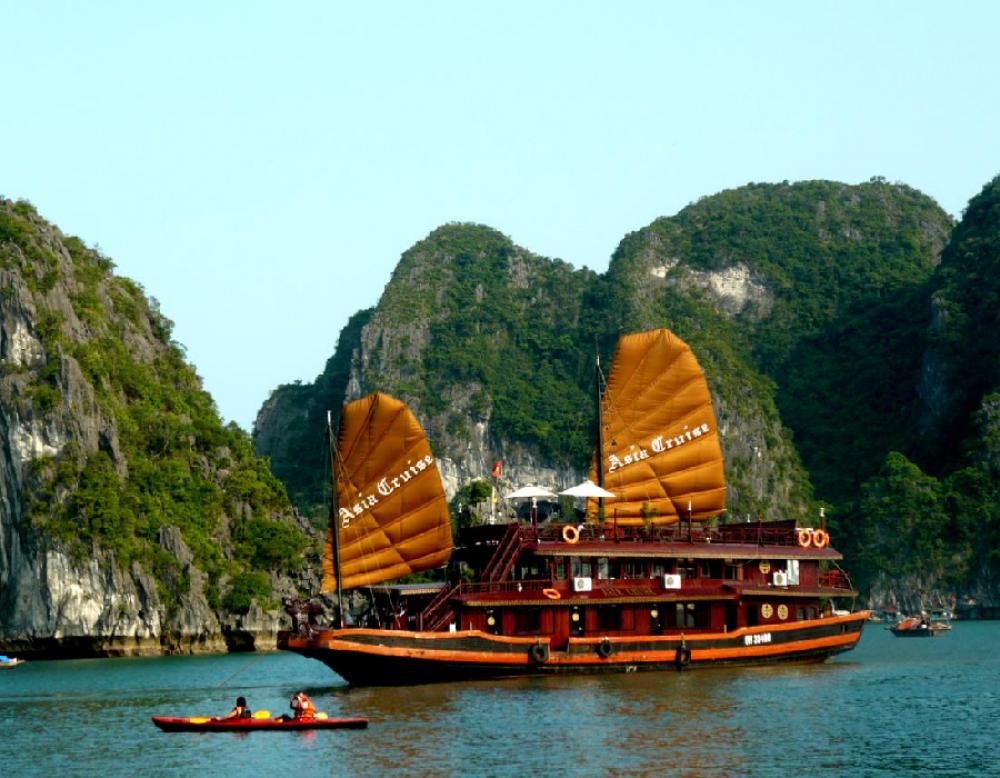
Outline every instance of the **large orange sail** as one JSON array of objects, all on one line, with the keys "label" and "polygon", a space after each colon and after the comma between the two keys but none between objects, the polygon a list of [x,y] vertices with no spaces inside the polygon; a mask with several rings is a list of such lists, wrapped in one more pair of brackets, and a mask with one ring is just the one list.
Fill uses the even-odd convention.
[{"label": "large orange sail", "polygon": [[[604,471],[604,486],[619,498],[605,503],[605,517],[624,525],[672,523],[682,519],[704,520],[718,515],[725,509],[726,491],[721,448],[709,389],[702,370],[687,344],[664,328],[652,331],[624,336],[618,342],[602,401],[602,448],[599,459]],[[590,504],[592,515],[596,510],[596,503]]]},{"label": "large orange sail", "polygon": [[323,563],[323,590],[329,592],[336,588],[333,533],[339,531],[342,589],[373,584],[444,565],[449,559],[452,549],[451,526],[448,507],[437,466],[423,430],[414,415],[404,403],[385,394],[375,393],[345,405],[342,414],[334,465],[337,478],[338,509],[328,533]]}]

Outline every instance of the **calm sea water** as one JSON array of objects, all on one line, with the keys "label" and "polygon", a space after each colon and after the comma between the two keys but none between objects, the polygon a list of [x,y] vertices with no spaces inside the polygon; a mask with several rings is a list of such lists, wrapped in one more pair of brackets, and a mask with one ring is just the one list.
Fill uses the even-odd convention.
[{"label": "calm sea water", "polygon": [[[855,776],[1000,774],[1000,622],[958,623],[951,634],[935,640],[899,640],[877,625],[868,626],[857,650],[822,665],[674,672],[439,685],[394,689],[349,689],[321,663],[286,654],[35,662],[0,672],[0,775],[240,776],[495,775],[499,776],[558,775],[798,776],[818,773]],[[301,733],[206,734],[162,733],[149,722],[152,715],[196,715],[228,712],[236,695],[247,695],[252,708],[285,712],[289,695],[301,687],[330,715],[365,715],[372,721],[368,730]]]}]

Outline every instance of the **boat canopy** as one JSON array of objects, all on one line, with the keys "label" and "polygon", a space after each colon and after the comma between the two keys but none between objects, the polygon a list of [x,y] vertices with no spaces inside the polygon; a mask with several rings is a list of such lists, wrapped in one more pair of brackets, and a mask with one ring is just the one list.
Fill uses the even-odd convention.
[{"label": "boat canopy", "polygon": [[[682,518],[698,521],[712,518],[725,510],[726,493],[723,460],[710,392],[702,369],[687,344],[665,328],[621,337],[618,343],[601,402],[603,446],[590,477],[596,481],[596,466],[604,470],[604,487],[617,494],[617,501],[604,509],[606,518],[624,525],[673,523]],[[589,500],[587,513],[593,518],[597,513],[597,500]]]},{"label": "boat canopy", "polygon": [[600,487],[591,480],[587,479],[582,483],[559,492],[560,495],[575,497],[584,497],[595,498],[616,499],[616,494]]},{"label": "boat canopy", "polygon": [[544,488],[531,485],[527,485],[505,495],[505,499],[524,499],[528,498],[539,499],[548,499],[555,498],[557,495],[551,491]]},{"label": "boat canopy", "polygon": [[453,547],[449,511],[438,468],[423,429],[409,408],[402,401],[381,393],[374,393],[344,406],[333,463],[337,482],[337,510],[330,523],[323,563],[323,591],[335,590],[334,533],[339,531],[342,588],[365,586],[446,565]]}]

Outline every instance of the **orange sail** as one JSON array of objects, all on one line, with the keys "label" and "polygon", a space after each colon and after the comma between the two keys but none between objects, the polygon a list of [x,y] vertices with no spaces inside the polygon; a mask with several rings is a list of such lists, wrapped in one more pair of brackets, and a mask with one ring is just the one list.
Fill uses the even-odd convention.
[{"label": "orange sail", "polygon": [[[619,498],[605,503],[605,517],[624,525],[675,523],[679,518],[703,520],[716,516],[725,509],[726,491],[721,448],[709,389],[702,370],[687,344],[665,329],[623,336],[619,341],[602,400],[602,449],[599,460],[604,472],[604,486]],[[596,502],[591,501],[590,514],[596,513]]]},{"label": "orange sail", "polygon": [[329,592],[337,587],[334,557],[334,532],[339,532],[342,587],[347,588],[369,585],[444,565],[450,557],[452,545],[450,516],[438,469],[423,430],[414,415],[404,403],[385,394],[375,393],[345,405],[342,413],[334,466],[337,478],[337,513],[329,528],[323,563],[323,590]]}]

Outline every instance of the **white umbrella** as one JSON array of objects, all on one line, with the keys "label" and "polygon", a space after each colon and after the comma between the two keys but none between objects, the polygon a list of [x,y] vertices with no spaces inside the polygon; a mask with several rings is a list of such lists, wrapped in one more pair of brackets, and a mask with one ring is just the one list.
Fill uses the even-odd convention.
[{"label": "white umbrella", "polygon": [[543,488],[531,485],[527,485],[515,491],[505,495],[505,499],[528,498],[554,498],[557,496],[554,493]]},{"label": "white umbrella", "polygon": [[574,497],[616,499],[615,494],[595,484],[589,479],[582,483],[562,491],[558,494]]}]

